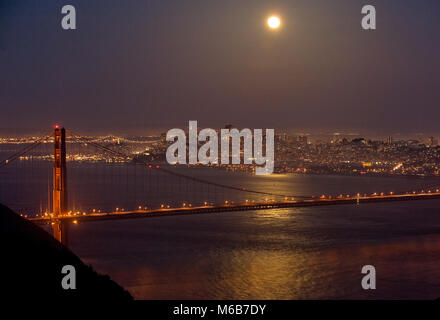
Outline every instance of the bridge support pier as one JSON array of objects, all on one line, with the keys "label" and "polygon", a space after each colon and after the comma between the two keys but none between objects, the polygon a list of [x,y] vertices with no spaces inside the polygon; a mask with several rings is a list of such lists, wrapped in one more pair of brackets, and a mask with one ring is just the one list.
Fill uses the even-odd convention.
[{"label": "bridge support pier", "polygon": [[54,131],[54,157],[53,180],[53,215],[54,221],[52,225],[55,239],[67,246],[67,236],[68,223],[56,218],[67,213],[67,189],[66,146],[66,136],[65,129],[57,126]]},{"label": "bridge support pier", "polygon": [[60,242],[65,246],[68,247],[68,222],[62,221],[63,220],[58,220],[54,222],[53,221],[52,227],[54,235],[54,238]]}]

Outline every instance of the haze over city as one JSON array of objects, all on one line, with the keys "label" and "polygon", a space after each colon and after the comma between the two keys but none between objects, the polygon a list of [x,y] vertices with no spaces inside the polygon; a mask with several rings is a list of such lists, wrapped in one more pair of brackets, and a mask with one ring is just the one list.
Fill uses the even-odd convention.
[{"label": "haze over city", "polygon": [[[1,100],[0,135],[38,132],[57,123],[89,133],[159,133],[174,127],[184,127],[189,120],[198,120],[203,127],[220,127],[230,122],[238,127],[261,127],[289,129],[295,132],[355,132],[361,134],[384,135],[438,134],[439,97],[438,57],[440,53],[438,38],[440,4],[436,1],[370,1],[377,9],[377,30],[365,31],[360,27],[362,1],[232,1],[130,1],[130,6],[121,1],[70,1],[77,9],[78,29],[72,32],[60,29],[60,2],[44,2],[34,0],[0,2],[0,94]],[[266,20],[272,14],[279,16],[283,24],[275,32],[266,26]]]}]

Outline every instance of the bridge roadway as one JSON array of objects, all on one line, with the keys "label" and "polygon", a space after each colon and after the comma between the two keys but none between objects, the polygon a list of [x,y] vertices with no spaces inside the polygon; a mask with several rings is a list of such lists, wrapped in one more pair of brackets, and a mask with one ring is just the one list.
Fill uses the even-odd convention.
[{"label": "bridge roadway", "polygon": [[[296,201],[272,202],[256,203],[234,204],[227,204],[219,206],[186,207],[180,208],[168,208],[120,212],[100,213],[91,213],[83,215],[77,214],[59,216],[57,219],[65,222],[79,223],[107,220],[147,218],[170,216],[196,214],[216,213],[225,212],[243,211],[264,210],[282,208],[309,207],[314,206],[343,205],[366,203],[375,203],[397,201],[440,199],[440,192],[436,193],[403,194],[393,195],[340,198],[324,198]],[[48,224],[53,221],[53,217],[47,216],[46,217],[30,218],[28,219],[39,224]]]}]

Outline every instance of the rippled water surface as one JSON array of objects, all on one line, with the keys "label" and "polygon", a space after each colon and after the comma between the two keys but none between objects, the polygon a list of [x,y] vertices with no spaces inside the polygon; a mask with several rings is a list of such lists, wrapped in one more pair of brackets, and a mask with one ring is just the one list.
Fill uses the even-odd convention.
[{"label": "rippled water surface", "polygon": [[[170,217],[124,221],[99,222],[79,225],[71,229],[70,236],[72,250],[101,272],[106,273],[130,291],[136,298],[151,299],[281,299],[412,298],[440,298],[440,200],[422,201],[287,209],[247,212],[238,212]],[[248,184],[266,190],[299,194],[322,193],[324,189],[329,193],[368,192],[417,188],[438,183],[436,179],[345,177],[323,176],[302,176],[292,175],[257,178],[245,175],[235,175],[236,183]],[[367,264],[376,266],[377,273],[377,291],[365,291],[361,289],[361,267]],[[216,175],[219,182],[230,175],[219,171],[210,170],[203,174]],[[167,198],[173,194],[163,194]]]}]

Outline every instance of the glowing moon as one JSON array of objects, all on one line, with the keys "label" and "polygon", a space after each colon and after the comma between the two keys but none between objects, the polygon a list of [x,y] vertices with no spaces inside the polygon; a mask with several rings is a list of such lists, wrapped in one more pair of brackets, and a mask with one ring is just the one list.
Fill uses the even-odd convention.
[{"label": "glowing moon", "polygon": [[276,16],[272,16],[268,18],[267,22],[268,26],[272,29],[278,29],[280,27],[281,23],[280,18],[279,18]]}]

